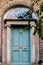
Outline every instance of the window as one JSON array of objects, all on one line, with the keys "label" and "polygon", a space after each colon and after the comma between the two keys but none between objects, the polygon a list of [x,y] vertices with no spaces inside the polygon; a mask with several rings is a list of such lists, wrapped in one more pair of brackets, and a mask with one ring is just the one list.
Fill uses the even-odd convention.
[{"label": "window", "polygon": [[34,12],[32,15],[32,11],[28,8],[22,7],[15,7],[17,8],[12,8],[9,10],[7,10],[9,11],[5,14],[4,19],[21,19],[19,18],[24,19],[29,19],[31,17],[32,18],[36,18],[36,16]]}]

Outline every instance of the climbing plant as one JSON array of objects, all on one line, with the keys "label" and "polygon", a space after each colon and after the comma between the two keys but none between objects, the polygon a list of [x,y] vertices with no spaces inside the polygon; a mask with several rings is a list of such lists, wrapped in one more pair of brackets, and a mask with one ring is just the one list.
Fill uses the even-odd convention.
[{"label": "climbing plant", "polygon": [[43,12],[43,1],[40,7],[40,11]]},{"label": "climbing plant", "polygon": [[[43,22],[41,16],[41,12],[43,12],[43,1],[40,6],[39,10],[36,11],[38,18],[36,25],[34,28],[34,34],[33,32],[34,36],[37,32],[38,33],[40,38],[43,40],[43,33],[42,26]],[[33,13],[33,10],[34,4],[38,2],[40,0],[33,0],[33,2],[30,8],[31,8],[32,11],[31,14]],[[30,25],[31,21],[30,20],[28,24],[25,28],[25,29],[29,29],[27,28],[30,27]],[[30,17],[31,19],[32,15],[30,15]]]},{"label": "climbing plant", "polygon": [[42,27],[43,22],[41,16],[41,12],[43,12],[43,1],[40,6],[39,10],[36,11],[37,15],[39,18],[39,19],[36,24],[34,31],[34,36],[36,33],[37,32],[38,33],[40,38],[43,39],[43,32],[42,28],[43,26]]},{"label": "climbing plant", "polygon": [[42,26],[42,20],[40,18],[36,24],[34,31],[34,34],[35,36],[36,32],[40,35],[38,36],[42,38],[40,39],[43,39],[43,35]]}]

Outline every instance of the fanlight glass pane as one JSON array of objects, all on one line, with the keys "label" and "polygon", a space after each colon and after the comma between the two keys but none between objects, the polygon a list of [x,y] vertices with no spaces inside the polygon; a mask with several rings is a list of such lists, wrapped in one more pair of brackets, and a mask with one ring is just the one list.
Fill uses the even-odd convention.
[{"label": "fanlight glass pane", "polygon": [[36,15],[31,15],[31,14],[31,10],[28,8],[20,7],[16,7],[18,8],[12,8],[9,10],[7,10],[9,11],[5,14],[4,19],[16,19],[20,18],[25,19],[29,19],[30,17],[31,16],[32,17]]}]

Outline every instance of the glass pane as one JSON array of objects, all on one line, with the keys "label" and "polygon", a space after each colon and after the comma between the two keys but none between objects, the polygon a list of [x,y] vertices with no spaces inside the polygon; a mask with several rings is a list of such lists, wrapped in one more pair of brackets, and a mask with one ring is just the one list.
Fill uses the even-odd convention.
[{"label": "glass pane", "polygon": [[36,14],[35,13],[31,13],[32,11],[28,8],[20,7],[16,7],[18,8],[12,8],[9,10],[7,10],[9,11],[5,14],[4,19],[19,19],[19,18],[23,19],[27,19],[31,18],[36,19]]}]

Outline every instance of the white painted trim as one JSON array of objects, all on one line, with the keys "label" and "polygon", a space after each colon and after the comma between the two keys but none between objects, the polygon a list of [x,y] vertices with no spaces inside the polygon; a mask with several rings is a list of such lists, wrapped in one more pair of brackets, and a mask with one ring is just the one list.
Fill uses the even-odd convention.
[{"label": "white painted trim", "polygon": [[10,46],[11,42],[10,43],[11,37],[11,27],[9,27],[13,24],[14,25],[28,25],[28,21],[24,22],[20,21],[22,22],[18,21],[20,22],[15,21],[17,22],[11,22],[7,21],[7,24],[4,26],[7,26],[7,64],[10,64],[11,58],[11,50]]},{"label": "white painted trim", "polygon": [[11,54],[10,49],[10,40],[11,32],[10,34],[11,31],[9,26],[7,26],[7,63],[10,64],[10,55],[11,57],[10,52]]},{"label": "white painted trim", "polygon": [[32,32],[31,34],[32,29],[30,27],[30,44],[31,56],[31,64],[32,62]]},{"label": "white painted trim", "polygon": [[[11,29],[10,25],[13,25],[11,24],[16,25],[28,25],[28,21],[23,22],[21,21],[16,22],[18,21],[16,21],[12,22],[14,21],[9,22],[11,21],[7,21],[7,24],[4,26],[7,26],[7,63],[10,63],[11,58],[10,53],[11,55],[10,48],[10,37],[11,39],[10,35],[11,36],[10,32],[11,34]],[[30,33],[30,37],[31,47],[31,63],[34,63],[35,61],[35,36],[33,35],[34,29],[33,25],[35,25],[33,23],[35,22],[31,23]],[[15,23],[14,24],[14,22],[15,22]]]},{"label": "white painted trim", "polygon": [[31,63],[35,63],[35,36],[33,34],[34,30],[34,26],[35,26],[34,22],[35,21],[31,22],[30,34],[30,38],[31,42],[30,40],[31,44]]},{"label": "white painted trim", "polygon": [[35,52],[35,58],[37,64],[39,60],[39,37],[38,33],[36,33],[35,38],[35,50],[36,54]]},{"label": "white painted trim", "polygon": [[32,61],[34,64],[35,60],[35,36],[33,34],[34,30],[34,26],[32,29],[32,38],[31,36],[32,40]]},{"label": "white painted trim", "polygon": [[14,21],[10,22],[12,21],[7,21],[8,26],[9,24],[12,25],[26,25],[24,24],[28,25],[28,21],[23,22],[25,21]]},{"label": "white painted trim", "polygon": [[3,39],[2,50],[2,63],[5,63],[5,27],[3,30]]}]

